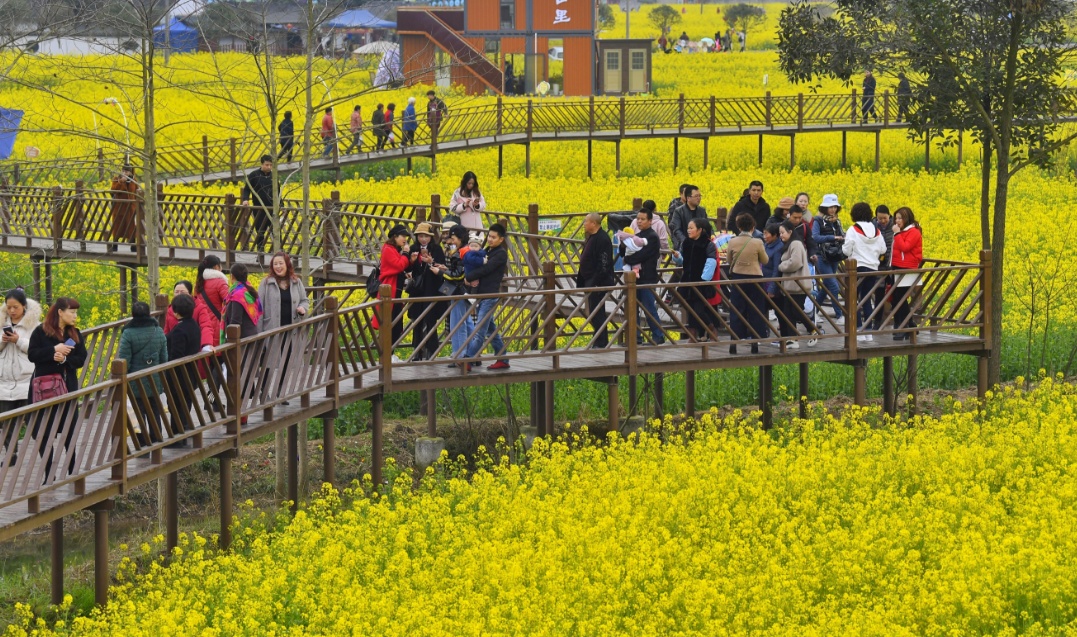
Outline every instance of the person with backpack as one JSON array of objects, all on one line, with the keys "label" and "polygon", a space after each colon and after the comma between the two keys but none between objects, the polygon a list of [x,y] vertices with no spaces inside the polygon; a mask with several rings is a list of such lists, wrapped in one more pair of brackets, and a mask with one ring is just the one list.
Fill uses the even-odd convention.
[{"label": "person with backpack", "polygon": [[816,252],[816,274],[823,275],[822,284],[826,291],[817,288],[813,295],[813,302],[817,308],[821,308],[829,300],[836,320],[841,320],[843,316],[840,287],[837,280],[834,276],[838,266],[845,258],[841,246],[845,236],[841,223],[837,216],[841,206],[836,194],[826,194],[819,208],[819,215],[813,220],[811,230]]},{"label": "person with backpack", "polygon": [[[856,260],[859,281],[857,287],[859,306],[857,314],[857,328],[879,330],[882,316],[874,316],[871,327],[867,325],[868,319],[872,317],[874,307],[873,296],[873,289],[877,279],[875,274],[886,251],[885,242],[881,234],[872,221],[872,209],[867,203],[859,202],[852,207],[851,214],[854,225],[848,233],[842,247],[845,256]],[[872,342],[873,338],[871,334],[861,334],[857,337],[859,341]]]}]

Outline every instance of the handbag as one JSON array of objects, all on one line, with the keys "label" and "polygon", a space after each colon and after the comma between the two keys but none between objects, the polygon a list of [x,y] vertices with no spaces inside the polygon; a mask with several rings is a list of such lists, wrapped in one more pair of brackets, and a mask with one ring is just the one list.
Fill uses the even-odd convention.
[{"label": "handbag", "polygon": [[32,396],[32,403],[38,403],[65,395],[68,391],[66,380],[62,374],[58,373],[54,373],[41,376],[34,376],[31,382]]},{"label": "handbag", "polygon": [[417,274],[413,274],[410,278],[406,279],[404,290],[410,296],[421,296],[424,288],[425,276],[425,269]]},{"label": "handbag", "polygon": [[836,241],[829,241],[821,244],[820,252],[825,260],[830,263],[838,263],[845,260],[846,258],[840,243]]},{"label": "handbag", "polygon": [[446,296],[451,296],[455,295],[459,286],[456,282],[448,281],[446,280],[440,285],[438,290],[438,294]]}]

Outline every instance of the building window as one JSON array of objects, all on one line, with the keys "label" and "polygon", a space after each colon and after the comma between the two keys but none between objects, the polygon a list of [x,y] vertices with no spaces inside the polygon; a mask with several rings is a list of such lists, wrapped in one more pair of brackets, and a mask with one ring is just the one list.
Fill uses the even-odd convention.
[{"label": "building window", "polygon": [[633,51],[631,55],[631,69],[637,71],[645,70],[645,53],[642,51]]},{"label": "building window", "polygon": [[619,70],[620,55],[620,51],[606,51],[606,70],[615,71]]},{"label": "building window", "polygon": [[515,30],[515,0],[500,0],[500,29],[505,30]]}]

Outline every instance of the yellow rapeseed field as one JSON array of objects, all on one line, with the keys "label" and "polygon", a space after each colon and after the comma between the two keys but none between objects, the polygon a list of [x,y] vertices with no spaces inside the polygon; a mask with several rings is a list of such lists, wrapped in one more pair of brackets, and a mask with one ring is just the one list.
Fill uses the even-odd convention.
[{"label": "yellow rapeseed field", "polygon": [[593,447],[574,438],[553,443],[537,440],[526,467],[501,459],[482,460],[473,475],[429,471],[417,491],[404,473],[382,497],[340,497],[331,490],[277,531],[266,532],[266,519],[255,518],[238,528],[236,550],[220,556],[202,536],[184,536],[170,568],[155,566],[132,580],[127,560],[107,608],[50,630],[35,627],[29,609],[21,608],[25,623],[8,628],[8,635],[114,635],[158,637],[196,635],[743,635],[1071,635],[1077,626],[1077,479],[1071,469],[1077,449],[1077,387],[1047,378],[1031,393],[1008,388],[982,406],[954,404],[944,416],[890,424],[875,410],[853,408],[839,415],[820,414],[771,433],[760,430],[756,414],[704,415],[696,427],[677,430],[669,419],[654,432]]}]

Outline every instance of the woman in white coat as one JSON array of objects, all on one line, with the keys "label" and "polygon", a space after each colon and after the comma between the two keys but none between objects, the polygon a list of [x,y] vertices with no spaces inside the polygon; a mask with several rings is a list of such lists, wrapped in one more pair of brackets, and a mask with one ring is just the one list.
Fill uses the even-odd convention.
[{"label": "woman in white coat", "polygon": [[3,331],[0,335],[0,413],[19,408],[28,404],[30,385],[34,370],[34,364],[30,362],[27,355],[30,337],[34,330],[41,322],[42,308],[36,301],[29,299],[21,289],[16,288],[6,293],[4,303],[0,308],[0,327]]}]

